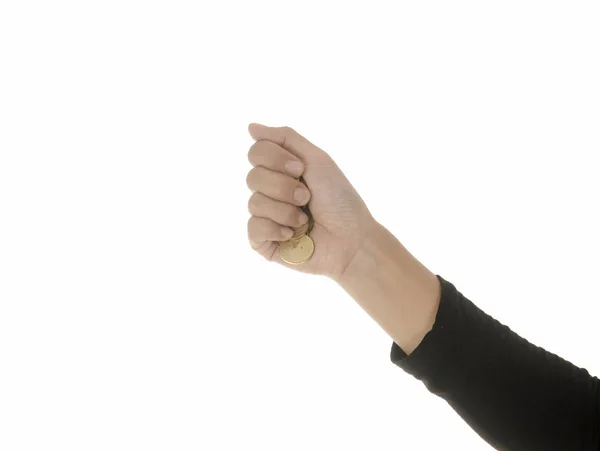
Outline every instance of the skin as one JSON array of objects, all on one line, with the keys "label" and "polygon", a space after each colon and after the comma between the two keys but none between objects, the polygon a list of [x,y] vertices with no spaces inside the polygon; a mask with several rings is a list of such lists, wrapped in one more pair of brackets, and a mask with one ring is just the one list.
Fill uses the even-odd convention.
[{"label": "skin", "polygon": [[[248,239],[252,249],[266,259],[296,271],[325,276],[333,280],[357,302],[407,354],[412,353],[433,326],[441,295],[441,287],[438,278],[414,257],[389,230],[375,220],[363,200],[331,157],[324,151],[290,127],[270,127],[252,122],[247,128],[254,142],[247,153],[252,167],[246,178],[248,187],[252,192],[249,201]],[[291,227],[298,227],[308,221],[299,207],[307,203],[316,222],[310,235],[315,244],[315,252],[309,261],[300,265],[291,265],[280,259],[276,242],[286,240],[292,233]],[[295,198],[294,194],[297,189],[304,192],[305,197]],[[296,179],[301,175],[305,179],[306,187]],[[297,168],[290,167],[288,163],[295,163]]]}]

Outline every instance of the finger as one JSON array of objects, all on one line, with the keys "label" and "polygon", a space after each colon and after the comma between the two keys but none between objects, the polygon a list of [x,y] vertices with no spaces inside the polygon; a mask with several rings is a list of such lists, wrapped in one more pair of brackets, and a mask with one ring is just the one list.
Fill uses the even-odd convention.
[{"label": "finger", "polygon": [[313,144],[289,126],[277,127],[271,127],[256,123],[251,123],[248,127],[248,131],[254,140],[266,140],[271,141],[288,150],[304,161],[310,161],[324,151]]},{"label": "finger", "polygon": [[259,192],[255,192],[250,198],[248,204],[248,209],[251,215],[270,219],[279,224],[292,227],[299,227],[305,224],[309,218],[300,208],[288,203],[281,202],[270,198]]},{"label": "finger", "polygon": [[251,216],[248,221],[248,238],[253,245],[254,248],[259,247],[267,241],[283,241],[289,238],[293,235],[293,231],[289,228],[276,223],[270,219],[253,216]]},{"label": "finger", "polygon": [[287,175],[258,166],[250,170],[247,177],[247,186],[254,192],[259,192],[273,199],[299,206],[305,205],[310,200],[310,193],[306,186],[301,182]]},{"label": "finger", "polygon": [[304,169],[304,165],[300,159],[274,142],[265,140],[259,140],[252,145],[248,153],[248,160],[254,166],[260,166],[283,173],[286,173],[297,179],[302,173]]}]

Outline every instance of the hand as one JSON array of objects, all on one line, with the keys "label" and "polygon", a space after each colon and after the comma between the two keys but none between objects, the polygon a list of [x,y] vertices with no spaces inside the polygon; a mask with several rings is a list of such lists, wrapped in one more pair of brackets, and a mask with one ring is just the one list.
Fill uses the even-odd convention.
[{"label": "hand", "polygon": [[[248,238],[253,249],[267,259],[302,272],[323,275],[338,281],[366,238],[378,226],[364,202],[340,169],[328,154],[289,127],[269,127],[252,122],[247,129],[256,142],[250,147],[248,158],[253,167],[248,173],[247,184],[253,193],[249,200],[248,207],[251,217],[248,222]],[[306,223],[307,219],[299,207],[307,203],[314,219],[314,226],[310,234],[316,247],[313,255],[306,263],[291,266],[280,258],[276,241],[286,241],[293,232],[288,226],[298,227]],[[299,189],[305,197],[295,198],[294,193]],[[306,187],[296,179],[301,175],[304,179]],[[288,236],[282,235],[282,226],[288,230]]]}]

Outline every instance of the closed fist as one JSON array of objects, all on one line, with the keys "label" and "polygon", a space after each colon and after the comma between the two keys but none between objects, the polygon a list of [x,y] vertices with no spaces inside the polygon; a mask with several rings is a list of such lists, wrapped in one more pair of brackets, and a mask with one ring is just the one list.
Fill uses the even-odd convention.
[{"label": "closed fist", "polygon": [[[258,253],[267,259],[299,271],[326,276],[336,280],[341,276],[364,241],[377,224],[362,199],[330,156],[291,128],[287,127],[269,127],[252,122],[247,129],[256,142],[249,148],[248,159],[253,167],[248,173],[247,184],[252,193],[247,206],[251,215],[248,224],[248,236],[251,247]],[[314,226],[309,235],[315,243],[314,253],[308,261],[299,265],[290,265],[279,257],[277,242],[287,240],[293,233],[290,227],[296,228],[306,223],[308,218],[300,207],[307,204],[314,218]],[[301,175],[306,185],[297,180]]]}]

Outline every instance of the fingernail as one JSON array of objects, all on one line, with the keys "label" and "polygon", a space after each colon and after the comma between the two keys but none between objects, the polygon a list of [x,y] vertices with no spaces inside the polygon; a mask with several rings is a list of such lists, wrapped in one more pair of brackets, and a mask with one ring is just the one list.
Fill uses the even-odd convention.
[{"label": "fingernail", "polygon": [[289,228],[285,227],[281,227],[281,234],[284,238],[288,238],[292,236],[293,235],[293,231]]},{"label": "fingernail", "polygon": [[309,218],[308,217],[306,213],[302,212],[300,212],[299,215],[299,220],[301,224],[303,224],[307,222]]},{"label": "fingernail", "polygon": [[303,167],[302,163],[298,161],[292,160],[294,161],[288,161],[285,166],[287,171],[291,174],[297,176],[298,176],[302,173]]},{"label": "fingernail", "polygon": [[301,202],[301,203],[305,202],[308,198],[309,195],[307,190],[304,188],[297,188],[294,193],[294,198],[297,202]]}]

